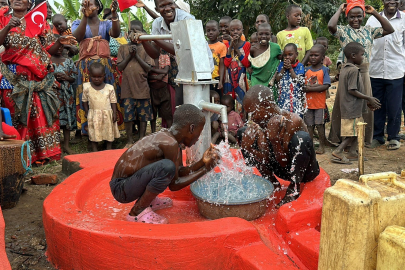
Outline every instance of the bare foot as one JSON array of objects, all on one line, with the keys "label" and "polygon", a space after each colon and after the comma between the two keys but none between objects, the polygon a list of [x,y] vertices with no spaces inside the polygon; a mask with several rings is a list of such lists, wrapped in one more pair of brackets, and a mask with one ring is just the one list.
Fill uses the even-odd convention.
[{"label": "bare foot", "polygon": [[320,155],[325,153],[325,150],[323,146],[321,147],[320,145],[316,151],[316,154],[320,154]]}]

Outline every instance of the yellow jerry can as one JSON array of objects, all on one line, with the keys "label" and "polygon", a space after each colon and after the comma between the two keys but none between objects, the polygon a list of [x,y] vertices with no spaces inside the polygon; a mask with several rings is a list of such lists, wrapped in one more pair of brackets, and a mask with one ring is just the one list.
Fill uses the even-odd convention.
[{"label": "yellow jerry can", "polygon": [[405,228],[403,227],[393,225],[388,227],[380,234],[378,243],[377,260],[377,270],[405,270]]},{"label": "yellow jerry can", "polygon": [[343,270],[376,270],[378,238],[380,234],[387,226],[394,225],[405,226],[405,181],[394,172],[388,172],[361,176],[358,182],[350,180],[338,180],[335,185],[327,189],[324,194],[321,228],[321,237],[318,270],[331,270],[336,269]]}]

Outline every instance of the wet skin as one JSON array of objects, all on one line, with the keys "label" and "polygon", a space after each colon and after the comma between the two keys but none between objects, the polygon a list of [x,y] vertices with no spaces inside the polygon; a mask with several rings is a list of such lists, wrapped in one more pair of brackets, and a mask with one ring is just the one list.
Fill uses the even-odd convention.
[{"label": "wet skin", "polygon": [[[296,114],[280,109],[272,99],[272,94],[270,89],[261,85],[257,85],[248,90],[253,92],[260,91],[257,96],[245,96],[244,103],[244,107],[247,113],[251,113],[251,120],[254,122],[249,124],[242,139],[242,148],[256,157],[255,158],[262,161],[258,168],[262,175],[270,176],[270,180],[276,188],[280,188],[280,184],[268,167],[263,165],[270,163],[270,151],[268,141],[272,145],[276,160],[282,167],[286,167],[291,161],[288,155],[289,150],[288,146],[294,134],[299,131],[308,132],[304,121]],[[285,196],[278,205],[277,207],[294,200],[298,198],[299,194],[293,195],[296,187],[299,193],[299,182],[295,183],[291,181]],[[258,150],[252,147],[257,140]],[[258,97],[265,99],[260,102]],[[288,181],[291,179],[284,179]]]},{"label": "wet skin", "polygon": [[217,151],[211,147],[205,152],[203,158],[199,161],[187,167],[183,167],[182,151],[180,148],[180,144],[190,147],[196,143],[203,129],[204,125],[196,126],[192,125],[183,128],[179,130],[174,123],[171,129],[164,129],[158,132],[145,137],[137,142],[122,155],[117,162],[113,172],[112,179],[129,177],[142,168],[148,165],[163,159],[169,159],[176,165],[176,174],[169,186],[170,190],[179,190],[187,186],[198,179],[213,168],[214,168],[220,157]]}]

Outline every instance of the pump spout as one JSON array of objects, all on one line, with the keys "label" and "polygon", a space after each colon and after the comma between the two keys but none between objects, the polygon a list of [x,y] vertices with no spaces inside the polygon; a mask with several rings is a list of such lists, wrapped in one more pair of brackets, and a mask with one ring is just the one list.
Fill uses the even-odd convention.
[{"label": "pump spout", "polygon": [[229,123],[228,122],[227,110],[226,106],[208,102],[204,101],[200,101],[198,104],[198,106],[200,109],[212,112],[217,113],[221,115],[221,122],[225,124]]}]

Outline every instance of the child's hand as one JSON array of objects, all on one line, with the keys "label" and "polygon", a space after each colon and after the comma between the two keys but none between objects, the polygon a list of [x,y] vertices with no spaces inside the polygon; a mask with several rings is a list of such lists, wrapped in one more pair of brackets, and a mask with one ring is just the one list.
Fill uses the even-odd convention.
[{"label": "child's hand", "polygon": [[117,122],[117,113],[113,113],[113,123]]},{"label": "child's hand", "polygon": [[347,7],[347,3],[345,3],[341,5],[340,8],[341,12],[344,13],[345,12]]},{"label": "child's hand", "polygon": [[247,70],[247,72],[251,75],[253,71],[251,67],[248,67]]},{"label": "child's hand", "polygon": [[160,81],[162,81],[166,75],[167,74],[160,74],[156,76],[156,79]]},{"label": "child's hand", "polygon": [[137,46],[135,45],[130,45],[129,50],[132,56],[135,56],[137,53]]},{"label": "child's hand", "polygon": [[284,62],[284,69],[286,70],[290,70],[292,66],[291,65],[291,61],[288,59],[287,58]]},{"label": "child's hand", "polygon": [[369,97],[368,101],[367,99],[369,106],[371,106],[372,110],[376,110],[381,108],[381,104],[379,100],[378,99],[373,97]]},{"label": "child's hand", "polygon": [[67,77],[66,79],[67,75],[64,73],[58,73],[54,74],[55,79],[59,82],[61,82],[66,81]]},{"label": "child's hand", "polygon": [[4,131],[0,131],[0,141],[6,140],[8,139],[12,139],[16,138],[16,135],[8,135],[4,133],[2,132]]},{"label": "child's hand", "polygon": [[232,41],[232,37],[228,34],[225,34],[223,35],[222,36],[222,40],[228,40],[226,41],[230,42]]},{"label": "child's hand", "polygon": [[218,85],[218,89],[223,89],[223,85],[222,81],[219,81]]},{"label": "child's hand", "polygon": [[372,14],[375,10],[372,6],[368,5],[366,5],[365,8],[365,12],[368,14]]},{"label": "child's hand", "polygon": [[221,158],[219,151],[211,144],[209,149],[206,150],[203,155],[203,161],[207,170],[209,170],[213,169]]}]

